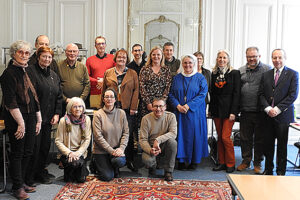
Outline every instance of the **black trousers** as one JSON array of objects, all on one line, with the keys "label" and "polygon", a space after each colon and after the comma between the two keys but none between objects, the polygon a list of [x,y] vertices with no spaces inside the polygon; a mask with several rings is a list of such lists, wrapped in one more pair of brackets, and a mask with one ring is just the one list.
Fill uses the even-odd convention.
[{"label": "black trousers", "polygon": [[274,157],[275,145],[275,141],[277,138],[277,150],[276,169],[276,173],[280,172],[284,174],[285,174],[286,170],[287,158],[287,144],[288,140],[289,124],[284,123],[280,123],[273,118],[270,117],[265,114],[264,117],[264,134],[265,132],[264,139],[264,153],[266,157],[265,166],[265,170],[272,171],[273,171],[274,165],[273,161]]},{"label": "black trousers", "polygon": [[134,161],[134,157],[136,153],[135,149],[134,148],[134,144],[135,140],[137,143],[138,139],[138,136],[137,127],[135,127],[136,123],[134,122],[137,120],[136,115],[130,115],[130,113],[129,108],[128,110],[124,110],[126,114],[127,122],[128,120],[129,133],[129,137],[128,144],[125,150],[126,161],[128,162],[132,162]]},{"label": "black trousers", "polygon": [[49,153],[51,142],[51,131],[52,125],[49,123],[42,125],[41,130],[39,135],[35,136],[33,155],[32,155],[30,160],[31,166],[27,171],[26,175],[26,179],[25,182],[31,183],[35,182],[33,181],[35,176],[44,176],[44,169],[46,168],[47,164],[47,160]]},{"label": "black trousers", "polygon": [[7,130],[11,147],[11,152],[9,158],[9,166],[10,164],[9,170],[13,185],[11,189],[16,190],[23,187],[25,177],[30,158],[33,152],[36,121],[36,113],[22,114],[25,125],[25,136],[21,139],[17,140],[14,134],[17,130],[18,125],[11,115],[8,113],[4,117],[6,130]]},{"label": "black trousers", "polygon": [[70,164],[68,161],[68,159],[65,155],[61,156],[61,161],[64,167],[64,181],[67,182],[76,182],[81,183],[85,182],[86,178],[87,175],[88,177],[89,172],[87,168],[86,161],[82,155],[79,160],[71,162]]},{"label": "black trousers", "polygon": [[240,122],[240,129],[241,149],[242,153],[243,163],[249,165],[252,159],[253,155],[253,151],[252,150],[254,146],[254,166],[261,166],[261,163],[263,159],[264,134],[263,130],[264,122],[263,124],[263,119],[264,113],[260,112],[243,112],[241,113]]}]

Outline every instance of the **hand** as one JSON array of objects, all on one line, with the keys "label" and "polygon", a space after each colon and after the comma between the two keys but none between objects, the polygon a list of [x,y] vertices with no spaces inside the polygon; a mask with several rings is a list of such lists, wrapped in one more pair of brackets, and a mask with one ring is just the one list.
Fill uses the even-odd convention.
[{"label": "hand", "polygon": [[153,111],[153,109],[152,104],[147,104],[147,108],[149,111]]},{"label": "hand", "polygon": [[154,149],[160,152],[161,152],[161,147],[160,149],[159,142],[156,140],[154,140],[153,147]]},{"label": "hand", "polygon": [[25,134],[25,126],[23,122],[22,124],[18,125],[17,131],[16,131],[14,135],[15,135],[16,139],[18,140],[23,138]]},{"label": "hand", "polygon": [[37,122],[36,124],[36,128],[35,131],[36,135],[39,135],[41,128],[41,122]]},{"label": "hand", "polygon": [[186,114],[187,113],[187,109],[183,106],[182,107],[179,103],[179,105],[177,105],[177,110],[181,113]]},{"label": "hand", "polygon": [[71,152],[70,154],[69,152],[68,158],[68,162],[73,162],[71,161],[79,160],[79,156],[77,152]]},{"label": "hand", "polygon": [[97,85],[96,83],[96,88],[99,90],[101,90],[103,86],[103,78],[99,78],[98,76]]},{"label": "hand", "polygon": [[156,156],[159,155],[159,154],[161,151],[154,148],[151,148],[150,153],[152,156]]},{"label": "hand", "polygon": [[138,112],[136,110],[130,110],[130,115],[134,115]]},{"label": "hand", "polygon": [[269,116],[272,117],[276,117],[278,114],[276,110],[277,109],[272,108],[268,113]]},{"label": "hand", "polygon": [[116,148],[112,154],[113,156],[118,157],[125,156],[124,151],[122,149],[118,148],[117,149]]},{"label": "hand", "polygon": [[57,124],[59,119],[59,115],[57,114],[53,116],[50,123],[52,124],[50,125],[54,125]]},{"label": "hand", "polygon": [[229,119],[229,121],[234,121],[235,119],[235,115],[234,114],[230,114]]},{"label": "hand", "polygon": [[186,108],[186,109],[188,113],[189,108],[190,109],[188,105],[186,104],[182,107]]}]

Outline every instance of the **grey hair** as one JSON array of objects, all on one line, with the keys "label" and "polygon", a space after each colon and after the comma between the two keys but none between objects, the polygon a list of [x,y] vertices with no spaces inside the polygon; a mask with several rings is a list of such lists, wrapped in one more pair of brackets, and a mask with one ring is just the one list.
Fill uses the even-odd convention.
[{"label": "grey hair", "polygon": [[32,51],[32,46],[29,42],[22,40],[19,40],[15,41],[15,42],[11,44],[10,48],[9,53],[12,59],[13,57],[14,59],[14,56],[18,50],[23,48],[27,50],[31,53]]},{"label": "grey hair", "polygon": [[72,97],[68,103],[66,107],[67,114],[71,114],[71,110],[74,103],[80,103],[80,105],[83,105],[83,113],[85,112],[86,108],[84,101],[80,98],[78,97]]}]

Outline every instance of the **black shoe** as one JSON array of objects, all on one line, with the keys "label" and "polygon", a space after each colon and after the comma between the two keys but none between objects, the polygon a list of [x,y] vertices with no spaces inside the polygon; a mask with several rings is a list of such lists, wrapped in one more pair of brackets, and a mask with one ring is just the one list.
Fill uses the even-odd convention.
[{"label": "black shoe", "polygon": [[44,184],[52,184],[52,181],[47,177],[49,176],[38,176],[40,177],[36,177],[36,180],[41,183]]},{"label": "black shoe", "polygon": [[165,180],[168,181],[173,181],[173,177],[171,172],[165,172],[164,177]]},{"label": "black shoe", "polygon": [[218,166],[213,168],[213,169],[211,170],[216,171],[226,170],[227,168],[225,164],[222,164],[218,165]]},{"label": "black shoe", "polygon": [[235,171],[235,166],[231,167],[227,167],[226,169],[226,173],[231,173]]},{"label": "black shoe", "polygon": [[149,168],[148,170],[149,176],[156,176],[156,168]]},{"label": "black shoe", "polygon": [[185,170],[186,168],[185,163],[183,163],[179,162],[178,165],[178,170]]},{"label": "black shoe", "polygon": [[133,163],[134,162],[129,161],[128,163],[127,161],[127,168],[131,170],[133,172],[138,172],[138,169],[136,168],[135,167]]},{"label": "black shoe", "polygon": [[43,173],[42,171],[43,175],[45,175],[50,179],[55,179],[56,178],[52,173],[51,175],[46,167],[44,170],[43,168]]},{"label": "black shoe", "polygon": [[120,173],[119,168],[114,168],[114,178],[120,178]]},{"label": "black shoe", "polygon": [[262,174],[263,175],[273,175],[273,171],[269,170],[265,170]]},{"label": "black shoe", "polygon": [[276,172],[278,176],[285,176],[285,172],[282,171],[278,171]]},{"label": "black shoe", "polygon": [[197,164],[196,163],[192,163],[186,168],[189,170],[196,170],[197,166]]},{"label": "black shoe", "polygon": [[26,183],[25,181],[26,185],[32,187],[36,187],[37,185],[38,184],[32,181],[26,181]]}]

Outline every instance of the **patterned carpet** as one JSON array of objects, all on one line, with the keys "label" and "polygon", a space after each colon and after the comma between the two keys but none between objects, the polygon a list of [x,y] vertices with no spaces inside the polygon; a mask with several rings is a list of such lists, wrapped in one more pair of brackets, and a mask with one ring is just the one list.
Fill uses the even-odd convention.
[{"label": "patterned carpet", "polygon": [[185,180],[175,180],[171,182],[167,182],[161,179],[141,178],[118,178],[108,182],[103,182],[92,176],[89,176],[86,183],[81,184],[67,183],[56,196],[53,200],[65,200],[69,199],[76,200],[94,200],[98,199],[105,200],[131,199],[138,200],[160,200],[158,199],[167,200],[192,199],[224,200],[228,200],[231,199],[231,190],[229,185],[227,182],[213,181]]}]

